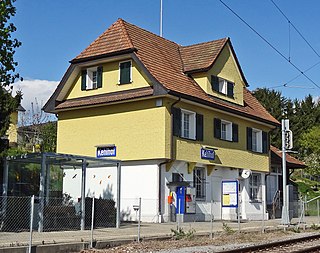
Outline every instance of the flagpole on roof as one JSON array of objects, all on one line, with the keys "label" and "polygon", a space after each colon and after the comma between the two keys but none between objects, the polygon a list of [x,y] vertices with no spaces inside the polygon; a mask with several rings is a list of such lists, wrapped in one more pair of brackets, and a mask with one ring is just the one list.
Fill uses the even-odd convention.
[{"label": "flagpole on roof", "polygon": [[163,2],[164,1],[160,0],[160,37],[163,37],[163,30],[162,32],[163,28]]}]

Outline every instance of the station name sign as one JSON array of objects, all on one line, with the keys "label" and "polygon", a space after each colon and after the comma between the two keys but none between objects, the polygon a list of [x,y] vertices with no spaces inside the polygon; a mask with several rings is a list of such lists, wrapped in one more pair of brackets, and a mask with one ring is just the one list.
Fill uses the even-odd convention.
[{"label": "station name sign", "polygon": [[105,147],[97,147],[96,157],[98,158],[105,157],[115,157],[116,155],[116,146],[110,146],[112,147],[107,146]]},{"label": "station name sign", "polygon": [[213,149],[201,148],[201,159],[214,160],[215,160],[215,151]]}]

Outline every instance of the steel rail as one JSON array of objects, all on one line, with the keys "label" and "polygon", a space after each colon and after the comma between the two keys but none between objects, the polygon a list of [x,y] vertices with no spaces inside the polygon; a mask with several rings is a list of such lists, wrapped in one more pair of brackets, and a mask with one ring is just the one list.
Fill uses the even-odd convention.
[{"label": "steel rail", "polygon": [[[320,234],[318,234],[314,235],[291,239],[280,241],[272,242],[264,244],[260,244],[241,248],[238,248],[230,250],[226,250],[217,252],[218,253],[240,253],[251,252],[255,252],[259,250],[270,249],[270,248],[299,243],[306,241],[318,239],[320,239]],[[313,252],[314,250],[312,251],[296,251],[297,253],[304,252]],[[319,250],[320,246],[319,244],[318,246],[316,246],[315,250]],[[302,250],[308,250],[311,248],[306,248]]]}]

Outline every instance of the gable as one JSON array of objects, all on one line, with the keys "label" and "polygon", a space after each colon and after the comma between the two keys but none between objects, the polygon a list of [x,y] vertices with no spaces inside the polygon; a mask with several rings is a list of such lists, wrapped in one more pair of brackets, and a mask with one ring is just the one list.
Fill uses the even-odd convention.
[{"label": "gable", "polygon": [[[220,53],[215,60],[211,67],[205,72],[194,73],[190,75],[194,78],[194,79],[204,91],[208,94],[230,102],[235,103],[240,105],[244,105],[243,88],[246,87],[246,83],[243,77],[242,73],[236,60],[232,49],[231,48],[228,42],[223,48]],[[222,79],[234,84],[233,91],[233,98],[229,97],[225,94],[213,90],[211,83],[212,81],[212,75]]]},{"label": "gable", "polygon": [[[129,58],[119,60],[110,62],[100,63],[95,64],[78,68],[76,77],[73,81],[71,86],[65,98],[63,99],[73,99],[83,97],[87,97],[91,96],[111,93],[116,92],[142,88],[151,86],[151,82],[146,75],[138,66],[133,60]],[[98,68],[98,67],[102,68],[102,87],[98,88],[83,90],[81,86],[83,77],[82,75],[82,71],[87,69]],[[131,62],[131,81],[127,83],[123,84],[119,83],[120,74],[119,65],[125,62]]]}]

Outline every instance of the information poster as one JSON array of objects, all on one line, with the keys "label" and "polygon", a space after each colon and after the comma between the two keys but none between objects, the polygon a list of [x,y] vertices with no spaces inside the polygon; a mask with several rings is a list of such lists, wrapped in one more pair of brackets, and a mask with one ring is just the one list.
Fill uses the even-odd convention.
[{"label": "information poster", "polygon": [[238,181],[236,180],[232,181],[222,181],[222,207],[233,207],[237,208],[238,206]]}]

